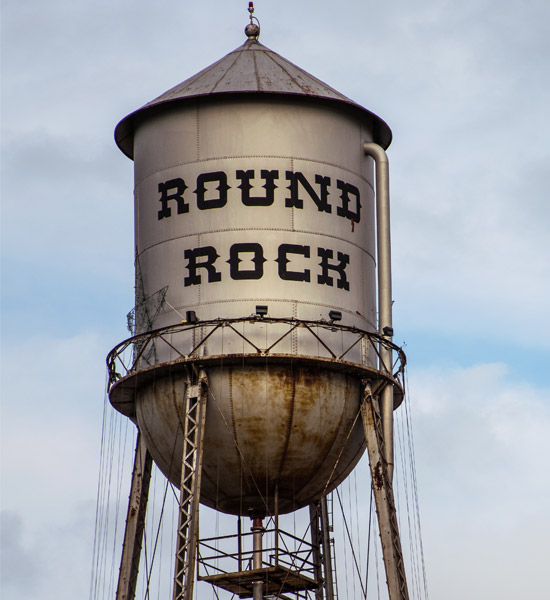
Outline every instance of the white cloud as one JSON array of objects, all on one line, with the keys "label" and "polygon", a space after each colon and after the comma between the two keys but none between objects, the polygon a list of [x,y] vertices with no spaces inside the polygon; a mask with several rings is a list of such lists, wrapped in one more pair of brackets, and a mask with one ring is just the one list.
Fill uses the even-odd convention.
[{"label": "white cloud", "polygon": [[[547,458],[550,454],[550,389],[515,381],[508,376],[506,365],[486,364],[468,368],[434,368],[411,372],[410,382],[424,541],[431,593],[436,597],[482,599],[492,589],[491,596],[502,598],[516,598],[527,580],[534,597],[543,598],[545,584],[540,573],[544,572],[545,540],[550,530],[550,524],[546,516],[550,485],[547,475]],[[522,540],[530,543],[529,559],[525,560]],[[456,582],[449,588],[450,580]]]},{"label": "white cloud", "polygon": [[44,564],[34,555],[34,545],[25,539],[25,533],[23,529],[23,520],[20,514],[14,511],[1,511],[0,516],[0,566],[1,576],[5,593],[14,598],[21,597],[21,592],[27,597],[33,597],[40,588],[45,574]]},{"label": "white cloud", "polygon": [[89,586],[92,555],[94,521],[101,433],[101,416],[104,394],[106,341],[95,334],[83,334],[67,339],[36,337],[4,348],[2,366],[2,447],[1,456],[2,478],[1,503],[3,511],[2,542],[5,552],[2,563],[9,576],[3,579],[3,596],[8,600],[36,597],[37,592],[43,599],[85,597]]}]

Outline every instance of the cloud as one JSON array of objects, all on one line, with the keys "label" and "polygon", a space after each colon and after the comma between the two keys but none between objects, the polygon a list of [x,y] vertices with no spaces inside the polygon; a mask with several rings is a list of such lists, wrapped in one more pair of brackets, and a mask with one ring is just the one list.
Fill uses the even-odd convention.
[{"label": "cloud", "polygon": [[[437,597],[482,599],[492,589],[491,594],[503,598],[515,598],[526,581],[530,581],[532,591],[542,592],[542,579],[538,573],[544,571],[543,556],[549,524],[545,516],[547,499],[550,495],[550,482],[545,475],[550,447],[550,389],[515,381],[509,376],[507,366],[500,364],[482,364],[469,368],[432,368],[410,372],[410,384],[424,543],[431,593]],[[530,540],[530,561],[522,558],[523,547],[520,540]],[[450,590],[448,584],[450,580],[456,582]],[[485,567],[480,570],[480,561],[484,561]],[[468,577],[461,577],[460,573],[468,573]]]},{"label": "cloud", "polygon": [[[4,347],[2,366],[2,434],[1,438],[2,506],[5,511],[2,527],[3,544],[5,548],[3,566],[11,575],[2,583],[6,600],[35,597],[37,591],[44,600],[83,597],[87,595],[90,583],[99,461],[105,377],[104,356],[109,348],[108,340],[92,332],[62,339],[38,336]],[[133,425],[126,419],[119,426],[119,434],[123,440],[125,430],[133,430]],[[114,412],[108,407],[108,416]]]},{"label": "cloud", "polygon": [[[32,547],[25,538],[23,527],[23,518],[15,511],[1,511],[0,516],[0,563],[3,587],[6,594],[16,593],[13,597],[35,597],[36,591],[40,589],[44,576],[44,565],[37,561]],[[19,595],[22,591],[23,595]]]}]

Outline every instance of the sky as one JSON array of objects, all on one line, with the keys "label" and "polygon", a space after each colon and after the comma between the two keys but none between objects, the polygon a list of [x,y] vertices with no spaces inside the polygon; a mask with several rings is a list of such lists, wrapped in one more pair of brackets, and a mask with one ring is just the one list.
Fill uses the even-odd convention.
[{"label": "sky", "polygon": [[[548,599],[550,590],[547,562],[550,531],[550,383],[549,255],[550,107],[550,4],[545,0],[431,0],[408,2],[256,0],[256,14],[262,26],[261,42],[375,113],[389,123],[395,137],[390,147],[395,341],[405,349],[408,359],[409,402],[414,430],[416,466],[428,589],[432,599]],[[89,591],[105,385],[105,355],[127,335],[125,314],[133,307],[133,164],[115,146],[112,133],[119,119],[243,44],[247,2],[212,0],[206,3],[86,0],[4,0],[1,11],[1,269],[1,491],[2,599],[7,600],[85,598]]]}]

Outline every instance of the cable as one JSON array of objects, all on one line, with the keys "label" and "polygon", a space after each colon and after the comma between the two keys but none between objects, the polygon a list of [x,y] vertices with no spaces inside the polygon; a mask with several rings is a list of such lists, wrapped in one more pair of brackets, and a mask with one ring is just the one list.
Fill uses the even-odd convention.
[{"label": "cable", "polygon": [[360,570],[359,565],[355,551],[354,544],[351,536],[346,517],[344,511],[339,489],[338,487],[336,490],[337,496],[341,509],[345,527],[350,545],[353,559],[358,576],[362,591],[364,596],[366,595],[365,587],[362,579]]},{"label": "cable", "polygon": [[94,528],[94,539],[92,555],[92,562],[89,595],[89,599],[92,600],[97,597],[96,594],[98,586],[98,569],[100,521],[103,517],[101,508],[102,504],[101,501],[103,474],[103,468],[106,445],[105,435],[106,431],[107,407],[108,406],[107,397],[108,382],[109,376],[107,372],[106,377],[102,421],[101,435],[99,465],[99,469],[96,498],[96,506]]},{"label": "cable", "polygon": [[[428,600],[429,598],[427,579],[422,538],[420,516],[417,479],[416,477],[415,460],[415,454],[413,434],[412,419],[411,411],[408,410],[408,403],[407,403],[405,412],[407,419],[407,424],[409,435],[409,451],[413,481],[413,488],[416,512],[417,525],[418,529],[421,561],[422,567],[423,582],[425,598]],[[409,397],[408,375],[405,371],[404,376],[407,395]]]}]

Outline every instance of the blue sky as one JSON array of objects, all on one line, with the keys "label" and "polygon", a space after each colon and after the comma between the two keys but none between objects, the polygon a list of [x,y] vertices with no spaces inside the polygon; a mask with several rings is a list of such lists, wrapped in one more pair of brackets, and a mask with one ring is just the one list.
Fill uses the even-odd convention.
[{"label": "blue sky", "polygon": [[[432,598],[546,598],[550,591],[543,561],[549,535],[550,388],[547,375],[550,358],[549,282],[550,72],[549,4],[545,0],[511,1],[482,0],[375,3],[350,0],[346,4],[256,0],[256,13],[262,24],[261,42],[387,120],[395,136],[389,151],[391,175],[395,340],[406,344],[428,582]],[[74,598],[88,594],[107,352],[127,335],[125,315],[133,307],[133,237],[132,164],[113,143],[113,128],[122,117],[242,44],[247,2],[213,0],[207,4],[177,2],[32,0],[5,0],[2,10],[2,307],[2,453],[2,490],[3,599]]]}]

